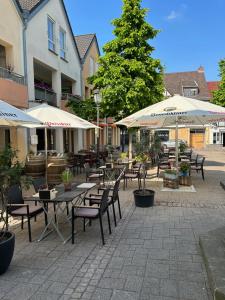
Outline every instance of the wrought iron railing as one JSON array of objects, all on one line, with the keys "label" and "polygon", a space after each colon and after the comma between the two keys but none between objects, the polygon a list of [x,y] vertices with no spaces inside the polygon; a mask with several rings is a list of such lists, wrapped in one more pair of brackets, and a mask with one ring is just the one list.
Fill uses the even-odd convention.
[{"label": "wrought iron railing", "polygon": [[26,83],[25,81],[25,77],[19,74],[13,72],[5,68],[1,67],[0,68],[0,78],[8,79],[12,80],[17,83],[20,84],[25,85]]},{"label": "wrought iron railing", "polygon": [[81,97],[80,96],[67,93],[62,93],[61,98],[63,100],[74,101],[79,102],[81,101]]},{"label": "wrought iron railing", "polygon": [[40,87],[35,86],[35,100],[39,102],[45,102],[50,105],[55,106],[57,106],[57,97],[56,93],[50,90]]}]

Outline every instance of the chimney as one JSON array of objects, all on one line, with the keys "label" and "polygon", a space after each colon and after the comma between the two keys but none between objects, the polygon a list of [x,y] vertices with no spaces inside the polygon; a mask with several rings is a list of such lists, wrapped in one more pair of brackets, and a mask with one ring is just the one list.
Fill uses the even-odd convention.
[{"label": "chimney", "polygon": [[204,68],[205,67],[201,66],[197,69],[197,72],[202,73],[204,73]]}]

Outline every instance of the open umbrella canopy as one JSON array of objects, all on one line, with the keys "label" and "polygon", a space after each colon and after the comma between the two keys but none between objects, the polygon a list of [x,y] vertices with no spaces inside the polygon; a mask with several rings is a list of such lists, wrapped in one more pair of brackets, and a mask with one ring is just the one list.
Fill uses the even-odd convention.
[{"label": "open umbrella canopy", "polygon": [[42,123],[37,119],[31,116],[19,109],[1,100],[0,101],[0,126],[10,126],[8,127],[15,126],[19,126],[28,123],[38,125]]},{"label": "open umbrella canopy", "polygon": [[85,129],[98,128],[97,126],[73,114],[67,112],[55,107],[51,106],[47,104],[43,104],[36,106],[27,110],[27,114],[38,119],[39,120],[43,123],[43,127],[56,128],[76,128]]},{"label": "open umbrella canopy", "polygon": [[189,126],[198,125],[203,125],[207,124],[221,121],[225,121],[225,108],[211,103],[176,95],[172,97],[165,100],[152,105],[133,114],[127,117],[116,123],[118,125],[124,125],[128,127],[144,127],[161,128],[178,124],[179,125],[185,125]]}]

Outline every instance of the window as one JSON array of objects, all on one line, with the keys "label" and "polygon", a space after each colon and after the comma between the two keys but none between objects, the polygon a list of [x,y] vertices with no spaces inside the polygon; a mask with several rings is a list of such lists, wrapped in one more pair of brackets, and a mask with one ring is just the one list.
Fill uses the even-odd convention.
[{"label": "window", "polygon": [[90,76],[94,75],[95,69],[95,63],[93,58],[91,57],[90,56],[89,65],[89,74]]},{"label": "window", "polygon": [[66,32],[64,30],[60,29],[60,57],[64,59],[66,59]]},{"label": "window", "polygon": [[49,16],[48,19],[48,49],[55,52],[55,23]]},{"label": "window", "polygon": [[198,92],[198,88],[191,88],[187,87],[189,88],[183,88],[183,95],[187,97],[189,97],[193,96],[198,95],[199,91]]}]

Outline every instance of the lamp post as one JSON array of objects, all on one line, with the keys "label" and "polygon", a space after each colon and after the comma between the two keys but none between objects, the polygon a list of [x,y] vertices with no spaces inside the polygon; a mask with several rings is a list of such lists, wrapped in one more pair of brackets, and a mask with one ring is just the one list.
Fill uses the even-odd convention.
[{"label": "lamp post", "polygon": [[100,166],[99,151],[99,110],[100,108],[101,96],[98,89],[94,90],[94,100],[96,104],[97,112],[97,127],[98,125],[97,132],[97,141],[96,139],[97,144],[96,161],[96,167],[99,167]]}]

